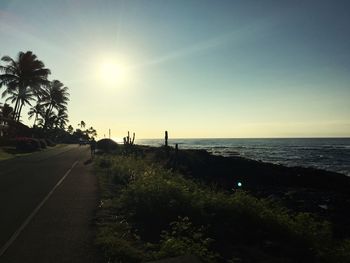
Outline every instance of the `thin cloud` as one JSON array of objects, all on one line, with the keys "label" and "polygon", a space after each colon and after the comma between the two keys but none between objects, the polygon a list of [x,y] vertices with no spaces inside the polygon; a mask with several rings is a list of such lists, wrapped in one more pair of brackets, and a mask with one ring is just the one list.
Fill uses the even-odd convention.
[{"label": "thin cloud", "polygon": [[187,58],[209,50],[216,49],[228,45],[232,46],[249,40],[250,38],[257,37],[257,33],[262,32],[266,27],[266,23],[256,23],[256,24],[243,27],[237,30],[233,31],[198,42],[194,44],[168,53],[162,56],[151,59],[149,61],[130,67],[132,69],[145,67],[150,66],[154,66],[165,63],[170,61]]}]

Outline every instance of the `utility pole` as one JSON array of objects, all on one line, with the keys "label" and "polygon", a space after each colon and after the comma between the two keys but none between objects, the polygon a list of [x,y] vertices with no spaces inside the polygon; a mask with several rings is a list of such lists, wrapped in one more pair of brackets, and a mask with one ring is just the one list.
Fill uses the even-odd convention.
[{"label": "utility pole", "polygon": [[109,129],[109,139],[111,139],[111,129]]}]

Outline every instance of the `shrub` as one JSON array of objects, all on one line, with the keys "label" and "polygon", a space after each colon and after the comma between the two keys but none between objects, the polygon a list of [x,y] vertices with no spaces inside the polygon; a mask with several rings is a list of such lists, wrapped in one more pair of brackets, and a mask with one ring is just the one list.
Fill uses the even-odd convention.
[{"label": "shrub", "polygon": [[204,227],[195,227],[190,221],[188,217],[183,218],[179,217],[177,221],[170,223],[171,229],[168,231],[163,231],[159,245],[159,251],[153,254],[155,258],[158,259],[183,255],[195,255],[199,257],[204,262],[216,262],[218,255],[212,252],[210,246],[214,240],[206,237]]},{"label": "shrub", "polygon": [[[288,262],[327,262],[327,255],[333,245],[330,225],[326,222],[318,220],[311,215],[306,213],[293,214],[279,205],[263,199],[256,198],[243,191],[232,193],[212,190],[208,186],[200,185],[190,179],[186,179],[180,175],[153,164],[149,164],[146,160],[134,157],[108,156],[97,160],[98,166],[103,167],[111,179],[111,184],[120,188],[112,201],[113,207],[112,212],[125,217],[144,242],[159,243],[153,248],[155,257],[182,255],[186,251],[204,258],[220,253],[225,259],[240,260],[251,262],[257,262],[263,259],[267,262],[278,262],[282,259],[288,259]],[[339,258],[346,257],[345,249],[349,246],[345,243],[338,253]],[[208,240],[216,240],[209,246]],[[206,234],[204,235],[202,226],[205,226]],[[178,220],[179,216],[183,219]]]},{"label": "shrub", "polygon": [[344,262],[349,263],[350,261],[350,240],[348,239],[341,242],[338,245],[335,250],[330,253],[330,263],[331,261],[336,262]]},{"label": "shrub", "polygon": [[16,140],[16,149],[19,151],[35,151],[40,149],[40,144],[39,140],[33,138],[25,137],[17,137]]},{"label": "shrub", "polygon": [[97,237],[97,245],[100,246],[105,255],[109,262],[141,262],[145,256],[142,250],[138,248],[137,240],[137,236],[133,235],[130,227],[125,220],[118,220],[110,224],[102,226],[99,230]]},{"label": "shrub", "polygon": [[98,141],[97,142],[97,149],[98,149],[104,152],[110,152],[116,150],[118,148],[118,144],[114,141],[110,139],[102,139]]},{"label": "shrub", "polygon": [[16,140],[9,138],[4,137],[0,137],[0,146],[15,146],[16,144]]},{"label": "shrub", "polygon": [[170,222],[175,221],[180,216],[188,216],[191,212],[191,191],[189,187],[185,187],[178,182],[175,182],[171,180],[166,180],[155,174],[149,173],[146,177],[142,177],[130,184],[123,192],[120,198],[121,209],[127,213],[129,217],[135,225],[140,231],[141,236],[150,238],[153,241],[157,241],[162,230],[168,228]]},{"label": "shrub", "polygon": [[108,158],[104,156],[104,158],[98,158],[95,162],[95,163],[98,168],[105,169],[110,168],[112,164],[112,161]]}]

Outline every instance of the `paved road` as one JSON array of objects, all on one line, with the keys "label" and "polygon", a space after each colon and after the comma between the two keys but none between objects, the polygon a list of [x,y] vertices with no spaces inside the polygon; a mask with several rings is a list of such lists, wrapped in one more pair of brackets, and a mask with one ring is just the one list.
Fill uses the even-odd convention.
[{"label": "paved road", "polygon": [[88,146],[70,145],[23,157],[0,162],[0,262],[12,263],[16,262],[46,262],[54,263],[59,262],[101,262],[93,243],[94,237],[93,216],[98,201],[97,194],[97,179],[90,171],[91,167]]}]

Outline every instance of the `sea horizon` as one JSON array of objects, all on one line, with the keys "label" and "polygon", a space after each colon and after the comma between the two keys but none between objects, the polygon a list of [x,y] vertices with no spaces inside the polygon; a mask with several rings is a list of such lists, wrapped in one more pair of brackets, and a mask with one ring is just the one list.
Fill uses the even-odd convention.
[{"label": "sea horizon", "polygon": [[[176,143],[180,149],[190,149],[205,150],[211,154],[229,157],[236,156],[270,163],[279,164],[291,167],[294,166],[309,167],[336,172],[350,176],[350,137],[339,137],[319,137],[317,138],[192,138],[171,138],[167,141],[169,146],[175,146]],[[138,144],[158,147],[164,145],[164,139],[136,139],[134,143]]]},{"label": "sea horizon", "polygon": [[[331,136],[327,137],[328,136],[323,136],[321,137],[178,137],[168,138],[171,139],[350,139],[350,136],[340,137],[335,136]],[[137,139],[137,138],[134,140],[156,140],[165,139],[160,137],[158,138],[141,138]],[[112,137],[111,139],[115,138],[116,137]]]}]

